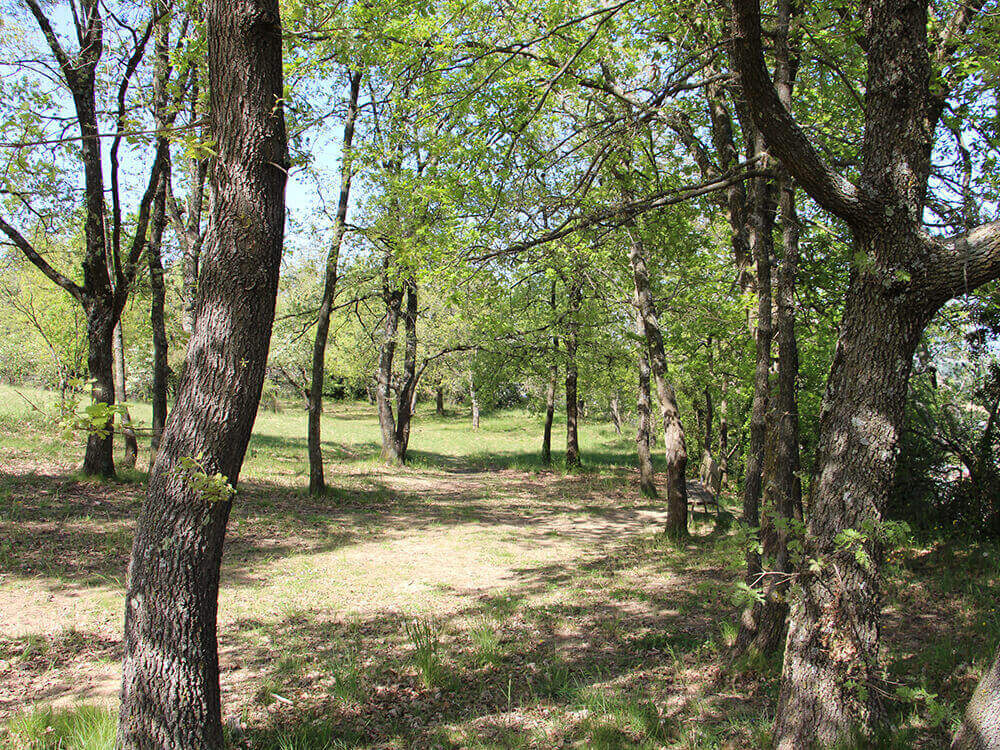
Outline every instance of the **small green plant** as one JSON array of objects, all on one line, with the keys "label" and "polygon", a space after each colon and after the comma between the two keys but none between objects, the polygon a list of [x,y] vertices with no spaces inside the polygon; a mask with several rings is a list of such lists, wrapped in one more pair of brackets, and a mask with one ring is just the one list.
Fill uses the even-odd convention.
[{"label": "small green plant", "polygon": [[470,637],[476,649],[476,660],[482,666],[497,662],[501,656],[500,637],[494,624],[488,619],[482,618],[475,623],[470,631]]},{"label": "small green plant", "polygon": [[86,705],[67,710],[57,711],[49,708],[40,709],[20,714],[11,719],[6,725],[4,735],[0,735],[0,746],[6,750],[93,750],[113,750],[115,746],[116,715],[107,709]]},{"label": "small green plant", "polygon": [[408,620],[404,626],[406,634],[414,648],[413,661],[425,686],[431,687],[441,684],[445,673],[445,669],[440,656],[440,625],[430,618]]}]

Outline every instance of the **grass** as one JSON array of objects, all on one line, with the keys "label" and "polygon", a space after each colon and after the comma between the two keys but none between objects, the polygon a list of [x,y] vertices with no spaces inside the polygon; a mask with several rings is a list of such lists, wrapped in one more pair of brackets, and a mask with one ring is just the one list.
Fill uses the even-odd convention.
[{"label": "grass", "polygon": [[[304,413],[296,408],[260,413],[230,522],[219,603],[223,710],[232,747],[295,750],[327,748],[766,748],[780,665],[767,658],[727,659],[736,631],[731,589],[742,576],[743,550],[726,523],[699,517],[690,540],[672,541],[660,534],[663,505],[638,496],[632,439],[591,418],[582,424],[585,470],[545,469],[537,458],[541,419],[518,410],[486,415],[477,433],[462,412],[439,417],[421,403],[411,438],[413,461],[404,468],[386,468],[377,461],[378,426],[369,405],[333,403],[322,422],[330,492],[323,498],[308,497]],[[0,748],[81,749],[113,747],[124,573],[136,513],[143,497],[144,465],[115,482],[86,481],[74,473],[82,454],[78,437],[63,438],[53,424],[54,395],[38,391],[0,386],[0,703]],[[996,546],[943,543],[906,550],[886,589],[885,652],[889,676],[900,689],[885,747],[942,747],[1000,636],[1000,551]],[[148,407],[135,403],[132,418],[148,424]]]}]

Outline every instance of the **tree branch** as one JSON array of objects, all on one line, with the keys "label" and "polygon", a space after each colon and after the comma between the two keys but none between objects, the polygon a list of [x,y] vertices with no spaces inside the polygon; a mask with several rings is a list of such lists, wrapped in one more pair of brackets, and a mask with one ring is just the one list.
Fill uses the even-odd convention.
[{"label": "tree branch", "polygon": [[0,229],[24,254],[39,270],[53,282],[71,294],[81,305],[86,303],[87,297],[83,288],[64,275],[53,268],[14,227],[9,224],[0,215]]}]

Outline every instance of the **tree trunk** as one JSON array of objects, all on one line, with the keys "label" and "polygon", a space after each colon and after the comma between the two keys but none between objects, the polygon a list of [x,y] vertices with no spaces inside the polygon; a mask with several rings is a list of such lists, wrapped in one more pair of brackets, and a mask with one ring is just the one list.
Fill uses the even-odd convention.
[{"label": "tree trunk", "polygon": [[124,657],[118,746],[130,750],[218,750],[223,747],[216,633],[216,609],[221,558],[230,500],[223,483],[236,486],[262,391],[276,298],[284,224],[284,189],[288,160],[282,109],[281,24],[276,0],[208,0],[207,15],[212,131],[217,150],[211,228],[200,281],[195,326],[186,356],[187,364],[151,475],[146,500],[138,521],[127,580]]},{"label": "tree trunk", "polygon": [[[772,337],[771,258],[773,253],[774,193],[769,177],[759,177],[754,180],[753,207],[750,218],[750,244],[756,269],[755,278],[758,304],[754,330],[755,340],[755,365],[749,434],[743,490],[743,524],[755,533],[759,528],[767,422]],[[749,544],[746,555],[746,582],[756,589],[761,585],[761,558],[756,546]],[[743,614],[738,642],[745,640],[752,625],[751,610],[747,609]],[[761,154],[764,150],[762,139],[758,135],[754,152]]]},{"label": "tree trunk", "polygon": [[620,412],[619,399],[618,394],[616,393],[611,396],[609,407],[613,425],[617,435],[622,435],[622,420]]},{"label": "tree trunk", "polygon": [[[636,440],[640,479],[640,491],[643,496],[651,498],[657,498],[658,494],[655,482],[655,473],[651,457],[652,418],[651,414],[650,369],[648,355],[644,349],[640,351],[638,358],[638,390],[637,401],[638,423]],[[642,336],[644,332],[641,317],[637,317],[637,329]]]},{"label": "tree trunk", "polygon": [[307,436],[309,464],[309,492],[313,495],[321,495],[325,490],[325,485],[321,441],[321,420],[323,405],[323,386],[325,375],[325,356],[331,315],[337,287],[340,248],[345,231],[352,176],[351,154],[354,129],[358,108],[361,73],[352,71],[350,75],[350,90],[341,151],[341,184],[334,230],[325,270],[324,285],[317,317],[317,324],[313,350],[311,380],[307,398],[308,408]]},{"label": "tree trunk", "polygon": [[[108,300],[99,299],[90,301],[87,307],[88,367],[92,382],[92,398],[94,403],[115,404],[115,393],[113,369],[113,345],[115,317]],[[114,421],[111,416],[100,429],[91,429],[88,434],[82,472],[88,476],[115,477],[115,469],[113,459]]]},{"label": "tree trunk", "polygon": [[740,634],[743,640],[737,643],[737,648],[751,648],[760,653],[776,653],[783,646],[788,608],[789,575],[792,571],[788,548],[789,534],[788,520],[802,520],[801,483],[799,476],[799,424],[797,400],[798,352],[795,331],[795,288],[798,264],[798,226],[795,208],[795,187],[787,176],[783,176],[780,185],[780,199],[782,222],[782,256],[778,271],[775,292],[776,313],[775,320],[778,361],[775,405],[771,412],[770,456],[767,461],[767,481],[763,491],[765,513],[762,523],[761,537],[766,570],[782,575],[769,575],[763,587],[763,601],[756,603]]},{"label": "tree trunk", "polygon": [[120,319],[116,324],[113,333],[114,382],[115,400],[120,409],[121,427],[125,445],[125,449],[122,461],[127,468],[133,469],[137,463],[138,447],[135,431],[132,427],[130,413],[124,405],[127,399],[125,377],[124,342]]},{"label": "tree trunk", "polygon": [[444,407],[444,390],[442,385],[438,384],[436,388],[435,397],[435,413],[439,416],[443,416],[445,412]]},{"label": "tree trunk", "polygon": [[[912,357],[929,312],[900,299],[880,281],[855,274],[851,282],[822,410],[817,453],[818,475],[811,485],[807,531],[806,558],[821,560],[821,569],[802,577],[802,594],[792,605],[774,735],[776,747],[782,750],[835,743],[856,728],[870,728],[881,716],[880,689],[882,674],[878,656],[880,581],[877,573],[882,554],[877,531],[894,472]],[[860,540],[845,547],[837,541],[846,529],[859,533]]]},{"label": "tree trunk", "polygon": [[723,377],[720,387],[721,394],[719,406],[719,464],[721,480],[721,486],[724,488],[728,483],[729,473],[728,416],[728,403],[727,398],[728,384],[727,380]]},{"label": "tree trunk", "polygon": [[643,248],[635,227],[630,229],[630,264],[633,274],[635,297],[634,302],[645,337],[649,355],[650,367],[656,387],[663,423],[666,466],[665,479],[667,498],[666,534],[676,538],[687,536],[687,506],[686,475],[687,453],[684,433],[674,390],[667,378],[667,364],[662,336],[659,326],[655,303],[652,296]]},{"label": "tree trunk", "polygon": [[168,348],[164,317],[165,299],[164,270],[161,257],[162,239],[166,219],[165,214],[166,177],[162,177],[154,204],[153,226],[149,248],[148,262],[151,290],[151,301],[150,316],[153,348],[152,409],[150,448],[150,468],[152,468],[166,421],[167,408]]},{"label": "tree trunk", "polygon": [[406,307],[403,315],[405,344],[403,368],[403,381],[398,393],[395,433],[394,437],[400,459],[405,462],[407,453],[411,422],[416,396],[417,329],[418,299],[416,281],[412,278],[406,283]]},{"label": "tree trunk", "polygon": [[951,744],[951,750],[994,750],[1000,746],[1000,652],[999,650],[992,664],[982,677],[965,711],[962,723]]},{"label": "tree trunk", "polygon": [[472,427],[473,430],[478,430],[480,426],[480,406],[474,382],[474,376],[470,373],[470,392]]},{"label": "tree trunk", "polygon": [[398,464],[403,462],[401,447],[396,441],[396,425],[392,405],[392,387],[393,365],[403,294],[402,288],[390,288],[387,281],[383,294],[386,305],[386,316],[377,374],[376,401],[381,433],[381,459],[386,462]]},{"label": "tree trunk", "polygon": [[566,364],[565,389],[567,425],[566,468],[580,467],[581,463],[578,439],[578,415],[579,406],[577,390],[578,374],[576,355],[578,344],[578,322],[577,317],[581,302],[581,290],[578,283],[574,283],[569,290],[569,303],[567,315],[567,332],[565,338]]},{"label": "tree trunk", "polygon": [[[555,410],[556,394],[559,369],[558,363],[559,341],[558,335],[554,334],[552,338],[552,345],[548,387],[546,394],[546,407],[542,447],[542,463],[547,466],[551,464],[551,451],[552,429]],[[556,280],[552,279],[549,301],[552,315],[552,326],[556,325]]]}]

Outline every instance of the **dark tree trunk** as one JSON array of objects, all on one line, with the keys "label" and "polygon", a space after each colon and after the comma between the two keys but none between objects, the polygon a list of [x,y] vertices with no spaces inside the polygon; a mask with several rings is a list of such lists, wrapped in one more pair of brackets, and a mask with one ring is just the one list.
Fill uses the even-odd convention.
[{"label": "dark tree trunk", "polygon": [[317,317],[317,325],[313,350],[311,380],[307,398],[308,408],[308,421],[307,432],[309,467],[309,491],[313,496],[325,492],[325,485],[321,441],[321,420],[323,405],[323,386],[325,375],[325,358],[331,314],[335,298],[338,277],[340,248],[345,231],[352,176],[351,156],[355,122],[358,110],[358,99],[362,74],[353,70],[350,74],[350,90],[341,151],[341,184],[334,230],[325,270],[324,285]]},{"label": "dark tree trunk", "polygon": [[[230,500],[221,483],[236,485],[261,396],[276,297],[284,226],[284,187],[288,162],[282,107],[281,24],[276,0],[208,0],[206,14],[210,78],[212,131],[217,151],[211,226],[198,292],[197,315],[176,404],[168,420],[137,526],[127,580],[124,657],[118,746],[132,750],[218,750],[223,747],[216,633],[216,610],[221,558]],[[220,476],[217,493],[198,488],[201,475]]]},{"label": "dark tree trunk", "polygon": [[721,486],[724,487],[728,484],[729,474],[729,456],[728,433],[729,428],[728,421],[728,402],[727,398],[728,386],[727,380],[725,378],[721,381],[720,390],[721,394],[719,406],[719,464],[721,480]]},{"label": "dark tree trunk", "polygon": [[764,514],[761,533],[765,567],[770,573],[763,586],[763,601],[755,604],[737,643],[737,648],[751,648],[760,653],[776,653],[783,647],[788,607],[789,577],[792,571],[788,545],[790,519],[802,520],[801,482],[799,476],[799,424],[797,400],[798,354],[795,330],[795,290],[798,262],[798,226],[795,208],[794,186],[786,176],[781,179],[782,253],[775,290],[775,321],[778,361],[775,404],[771,412],[770,454],[766,463],[768,480],[764,489]]},{"label": "dark tree trunk", "polygon": [[664,448],[666,463],[665,479],[667,498],[666,534],[673,537],[687,536],[687,506],[686,475],[687,453],[684,432],[674,390],[667,377],[667,362],[655,304],[652,295],[643,247],[636,229],[631,228],[630,263],[633,274],[635,297],[634,302],[645,337],[649,355],[650,367],[656,387],[664,431]]},{"label": "dark tree trunk", "polygon": [[[392,387],[393,365],[399,321],[403,298],[403,289],[390,287],[386,279],[383,292],[386,306],[386,317],[377,373],[376,402],[382,439],[381,454],[382,460],[391,463],[402,463],[403,459],[401,448],[396,441],[396,424],[392,404]],[[385,262],[388,274],[388,255]]]},{"label": "dark tree trunk", "polygon": [[709,386],[706,385],[704,390],[705,404],[705,422],[704,445],[705,450],[711,453],[713,446],[713,436],[714,406],[712,396]]},{"label": "dark tree trunk", "polygon": [[[772,338],[771,259],[773,252],[774,204],[774,191],[769,177],[759,177],[754,181],[753,196],[753,209],[750,216],[750,244],[756,269],[755,278],[758,306],[754,325],[755,347],[755,365],[750,423],[743,490],[743,522],[750,529],[759,529],[766,437]],[[746,555],[747,569],[746,582],[757,589],[761,584],[761,559],[756,547],[750,544]],[[750,610],[746,610],[741,620],[740,640],[745,639],[747,629],[752,626]],[[755,150],[757,154],[763,153],[763,139],[758,135]]]},{"label": "dark tree trunk", "polygon": [[412,277],[406,284],[406,306],[403,315],[405,347],[404,349],[403,380],[398,393],[396,421],[394,439],[400,459],[405,462],[407,453],[411,422],[415,401],[417,381],[416,363],[417,359],[417,327],[418,299],[416,282]]},{"label": "dark tree trunk", "polygon": [[151,306],[150,315],[153,345],[152,410],[150,453],[150,468],[153,464],[165,425],[167,412],[168,348],[164,317],[165,299],[164,270],[161,257],[162,237],[165,224],[165,209],[166,179],[162,178],[154,204],[153,224],[148,261],[151,289]]},{"label": "dark tree trunk", "polygon": [[[551,359],[548,385],[546,393],[546,404],[545,419],[543,431],[542,454],[542,461],[545,466],[551,465],[551,453],[552,431],[555,409],[557,385],[559,372],[558,360],[559,346],[559,335],[553,334],[552,339]],[[555,326],[556,320],[556,282],[553,278],[551,286],[549,300],[552,316],[552,325]]]},{"label": "dark tree trunk", "polygon": [[126,391],[124,349],[124,340],[120,319],[113,330],[114,383],[115,399],[120,408],[121,429],[125,446],[122,462],[127,468],[133,469],[137,463],[138,453],[138,445],[135,432],[132,426],[130,413],[124,405],[127,399]]},{"label": "dark tree trunk", "polygon": [[[97,299],[89,302],[87,310],[88,360],[88,370],[93,381],[92,397],[95,402],[113,405],[115,401],[115,393],[113,369],[113,339],[116,320],[109,299]],[[113,457],[114,423],[110,417],[101,429],[89,431],[83,465],[83,474],[90,476],[115,477]]]},{"label": "dark tree trunk", "polygon": [[[656,498],[658,494],[655,482],[655,473],[651,457],[652,439],[652,421],[650,379],[650,369],[648,356],[644,346],[638,356],[638,388],[637,401],[638,423],[636,440],[640,479],[640,490],[643,497]],[[637,330],[640,336],[644,335],[644,331],[641,316],[637,316]]]},{"label": "dark tree trunk", "polygon": [[582,296],[579,284],[575,283],[570,287],[568,296],[567,329],[565,340],[566,363],[565,390],[567,427],[566,468],[580,467],[581,462],[578,439],[579,404],[577,391],[578,373],[576,358],[578,343],[578,317]]},{"label": "dark tree trunk", "polygon": [[444,405],[444,390],[442,385],[438,384],[436,387],[435,396],[435,413],[439,416],[443,416],[445,412]]}]

